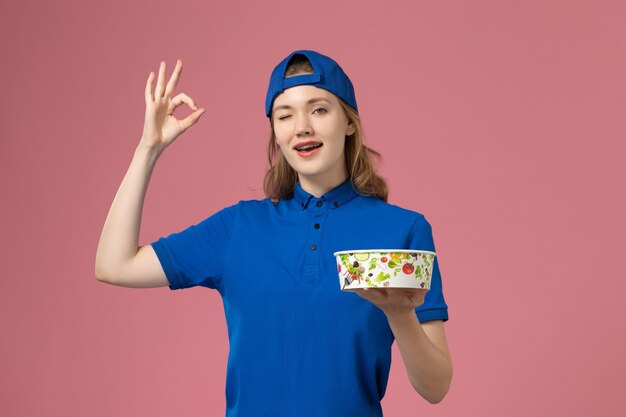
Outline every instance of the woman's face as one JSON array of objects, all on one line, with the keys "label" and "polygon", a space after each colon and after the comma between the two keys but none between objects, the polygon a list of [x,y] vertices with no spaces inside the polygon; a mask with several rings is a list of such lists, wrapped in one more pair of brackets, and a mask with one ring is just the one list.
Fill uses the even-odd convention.
[{"label": "woman's face", "polygon": [[[278,95],[274,101],[272,114],[276,141],[290,166],[297,172],[300,181],[330,184],[336,184],[344,180],[348,177],[344,154],[345,136],[353,134],[355,129],[353,124],[349,122],[336,96],[326,90],[309,85],[300,85],[288,88]],[[308,144],[315,145],[315,149],[301,149]]]}]

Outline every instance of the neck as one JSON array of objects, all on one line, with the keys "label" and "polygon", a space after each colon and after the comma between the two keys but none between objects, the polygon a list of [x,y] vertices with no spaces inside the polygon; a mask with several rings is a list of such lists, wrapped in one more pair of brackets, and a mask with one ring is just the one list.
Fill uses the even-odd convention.
[{"label": "neck", "polygon": [[335,176],[331,178],[315,177],[307,177],[302,175],[298,175],[299,180],[301,188],[305,191],[311,194],[317,198],[319,198],[327,192],[335,188],[340,185],[344,182],[349,178],[346,172],[343,176]]}]

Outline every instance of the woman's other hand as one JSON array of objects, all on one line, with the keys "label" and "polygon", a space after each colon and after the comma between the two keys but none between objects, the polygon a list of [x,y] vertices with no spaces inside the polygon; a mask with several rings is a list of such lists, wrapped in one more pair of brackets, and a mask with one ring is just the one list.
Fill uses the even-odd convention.
[{"label": "woman's other hand", "polygon": [[[166,64],[163,60],[160,64],[158,77],[154,91],[152,91],[153,72],[150,72],[146,85],[145,94],[146,108],[143,133],[139,144],[150,148],[162,151],[191,126],[197,122],[206,109],[197,107],[193,99],[183,92],[172,98],[182,70],[182,61],[178,59],[169,83],[165,86]],[[181,120],[176,119],[173,114],[176,108],[185,102],[193,111],[189,116]]]},{"label": "woman's other hand", "polygon": [[381,309],[387,316],[400,315],[413,310],[423,304],[425,296],[428,290],[417,288],[364,288],[351,290],[363,298],[371,302]]}]

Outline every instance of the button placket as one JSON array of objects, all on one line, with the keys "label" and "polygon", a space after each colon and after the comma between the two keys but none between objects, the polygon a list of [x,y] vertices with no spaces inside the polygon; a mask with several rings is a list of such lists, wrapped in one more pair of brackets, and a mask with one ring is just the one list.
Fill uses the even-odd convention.
[{"label": "button placket", "polygon": [[320,250],[319,246],[321,234],[321,225],[331,206],[328,201],[323,198],[316,201],[314,199],[309,206],[311,216],[309,225],[310,229],[309,236],[310,236],[306,251],[307,251],[306,257],[305,276],[309,279],[316,279],[319,274]]},{"label": "button placket", "polygon": [[313,225],[313,233],[311,234],[311,238],[309,247],[310,251],[316,251],[318,247],[319,243],[319,232],[320,226],[322,219],[326,214],[328,210],[328,204],[323,198],[315,202],[315,207],[313,211],[312,221]]}]

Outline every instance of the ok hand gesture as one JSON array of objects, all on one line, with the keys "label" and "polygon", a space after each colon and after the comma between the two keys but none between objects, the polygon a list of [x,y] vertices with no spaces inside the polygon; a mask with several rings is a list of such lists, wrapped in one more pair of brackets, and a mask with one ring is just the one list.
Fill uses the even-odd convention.
[{"label": "ok hand gesture", "polygon": [[[140,144],[152,149],[156,149],[161,152],[168,146],[180,135],[199,120],[205,109],[197,107],[193,99],[183,92],[172,98],[175,89],[182,70],[182,61],[178,59],[169,83],[165,85],[166,63],[161,61],[155,90],[152,93],[152,83],[154,76],[151,71],[146,84],[145,93],[146,108],[143,133]],[[176,119],[173,114],[176,108],[185,102],[193,111],[189,116],[182,120]]]}]

